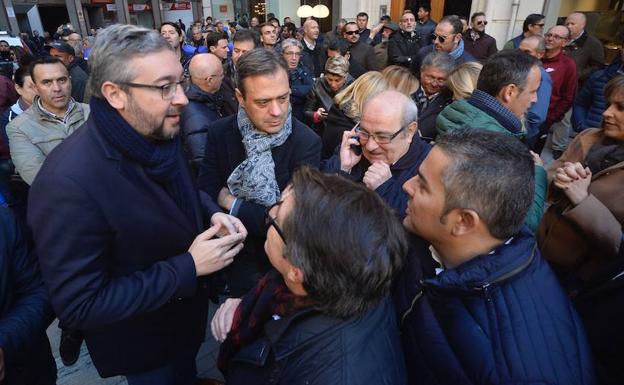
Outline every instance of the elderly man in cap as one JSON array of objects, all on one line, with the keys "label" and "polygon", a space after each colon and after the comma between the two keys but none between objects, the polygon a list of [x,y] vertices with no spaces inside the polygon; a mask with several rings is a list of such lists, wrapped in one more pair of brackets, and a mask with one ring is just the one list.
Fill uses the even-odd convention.
[{"label": "elderly man in cap", "polygon": [[72,88],[72,97],[78,102],[84,102],[88,101],[88,95],[85,96],[87,83],[89,75],[80,67],[78,62],[76,59],[76,53],[73,47],[67,43],[63,42],[54,42],[49,45],[49,52],[51,56],[59,58],[67,68],[70,76]]}]

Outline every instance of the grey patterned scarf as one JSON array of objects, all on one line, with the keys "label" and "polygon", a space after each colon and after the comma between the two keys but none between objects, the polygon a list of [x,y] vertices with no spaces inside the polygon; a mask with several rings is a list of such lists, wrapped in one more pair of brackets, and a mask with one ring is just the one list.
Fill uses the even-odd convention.
[{"label": "grey patterned scarf", "polygon": [[237,166],[227,180],[230,191],[235,197],[266,206],[274,204],[280,196],[280,190],[275,177],[275,166],[270,149],[282,145],[292,133],[291,110],[289,106],[288,116],[282,129],[277,134],[268,134],[258,131],[248,117],[244,109],[239,107],[237,118],[238,126],[242,136],[242,141],[246,151],[247,159]]}]

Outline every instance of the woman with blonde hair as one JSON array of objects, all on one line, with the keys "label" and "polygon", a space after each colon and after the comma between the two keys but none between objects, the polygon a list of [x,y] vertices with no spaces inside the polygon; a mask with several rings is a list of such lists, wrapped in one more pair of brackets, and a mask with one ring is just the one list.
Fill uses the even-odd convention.
[{"label": "woman with blonde hair", "polygon": [[326,125],[322,138],[323,145],[322,154],[322,159],[327,159],[332,155],[337,146],[341,143],[343,132],[351,130],[360,119],[362,106],[367,99],[373,95],[391,88],[388,82],[382,73],[377,71],[369,71],[361,76],[334,97],[334,107],[330,110],[327,118]]},{"label": "woman with blonde hair", "polygon": [[395,65],[390,65],[382,70],[382,74],[388,82],[391,89],[399,91],[409,97],[419,89],[420,83],[415,75],[406,67]]},{"label": "woman with blonde hair", "polygon": [[469,98],[476,87],[479,75],[483,66],[477,62],[465,62],[454,69],[449,75],[447,79],[447,86],[453,94],[453,99],[456,100]]}]

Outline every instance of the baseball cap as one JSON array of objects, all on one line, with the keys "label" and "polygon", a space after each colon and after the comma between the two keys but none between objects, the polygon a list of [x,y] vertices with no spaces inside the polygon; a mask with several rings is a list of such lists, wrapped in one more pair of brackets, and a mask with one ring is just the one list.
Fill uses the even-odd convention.
[{"label": "baseball cap", "polygon": [[49,44],[44,47],[48,50],[48,52],[53,48],[58,50],[58,51],[66,53],[75,56],[76,54],[74,48],[72,47],[68,44],[64,42],[57,41]]}]

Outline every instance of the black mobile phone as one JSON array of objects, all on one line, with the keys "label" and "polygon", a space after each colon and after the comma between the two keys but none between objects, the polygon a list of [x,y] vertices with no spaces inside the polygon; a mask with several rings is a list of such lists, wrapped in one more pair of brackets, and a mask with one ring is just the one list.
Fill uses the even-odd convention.
[{"label": "black mobile phone", "polygon": [[[359,156],[362,154],[362,150],[361,145],[359,145],[351,144],[350,147],[351,151],[353,151],[355,155]],[[359,144],[359,136],[353,136],[352,139],[356,139],[358,142]]]}]

